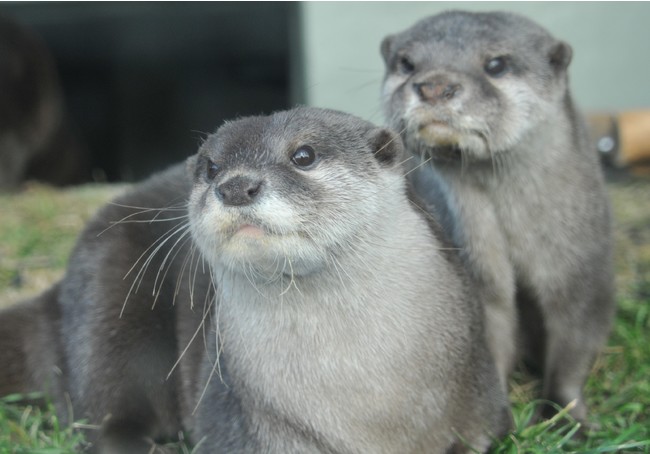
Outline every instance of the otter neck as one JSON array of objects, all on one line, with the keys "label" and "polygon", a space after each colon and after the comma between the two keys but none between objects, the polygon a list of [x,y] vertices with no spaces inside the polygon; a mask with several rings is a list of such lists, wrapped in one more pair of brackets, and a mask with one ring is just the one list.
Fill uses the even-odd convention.
[{"label": "otter neck", "polygon": [[[253,286],[242,273],[226,272],[219,276],[221,286],[215,319],[227,369],[236,380],[228,385],[241,396],[247,408],[271,408],[288,421],[302,421],[300,427],[312,428],[327,439],[357,439],[358,434],[376,431],[376,427],[366,425],[390,411],[406,415],[413,404],[404,390],[404,364],[431,353],[429,320],[434,316],[430,299],[438,280],[448,284],[449,276],[431,277],[431,269],[444,269],[434,241],[423,219],[409,207],[399,218],[387,216],[383,223],[390,225],[376,228],[380,235],[365,235],[364,246],[329,263],[316,275],[296,277],[294,281],[273,281],[264,286]],[[405,434],[400,433],[385,441],[386,434],[377,434],[377,439],[389,443],[405,444]],[[379,453],[383,446],[364,446],[353,451]],[[409,286],[407,282],[423,282],[428,284]],[[375,415],[361,419],[358,415]],[[426,384],[423,377],[416,382]]]},{"label": "otter neck", "polygon": [[[274,376],[267,371],[272,370],[281,375],[289,374],[301,385],[300,377],[308,376],[315,357],[321,354],[329,358],[337,356],[336,352],[346,351],[342,357],[354,356],[354,362],[377,361],[379,352],[365,351],[383,344],[384,350],[399,354],[399,347],[387,345],[402,337],[411,325],[421,323],[416,320],[424,309],[418,306],[428,299],[417,290],[405,291],[405,283],[415,280],[430,281],[429,271],[441,259],[425,222],[404,200],[407,209],[394,217],[388,216],[372,230],[363,234],[354,250],[330,259],[321,272],[303,276],[285,277],[264,283],[259,280],[252,283],[245,274],[218,268],[214,270],[220,282],[216,319],[225,351],[233,350],[231,367],[239,369],[239,376]],[[385,356],[381,362],[390,363]],[[426,294],[426,286],[420,286]],[[314,369],[321,367],[316,363]]]},{"label": "otter neck", "polygon": [[[276,305],[294,304],[298,308],[303,308],[308,304],[336,306],[341,300],[349,300],[357,287],[365,289],[374,284],[380,287],[393,282],[400,282],[401,275],[388,280],[387,276],[404,274],[403,278],[408,280],[408,273],[400,270],[411,268],[403,254],[396,253],[396,248],[408,251],[421,251],[423,260],[431,255],[434,242],[429,242],[431,247],[422,246],[422,237],[430,235],[425,220],[410,206],[404,193],[400,198],[399,205],[408,209],[391,210],[390,201],[386,201],[375,222],[363,224],[352,239],[332,247],[316,271],[305,274],[292,274],[288,268],[281,274],[274,269],[267,275],[253,275],[229,268],[220,263],[212,264],[213,273],[218,280],[224,305],[258,304],[261,310],[275,310]],[[405,266],[397,267],[395,260],[405,261]],[[241,302],[245,295],[250,303]]]}]

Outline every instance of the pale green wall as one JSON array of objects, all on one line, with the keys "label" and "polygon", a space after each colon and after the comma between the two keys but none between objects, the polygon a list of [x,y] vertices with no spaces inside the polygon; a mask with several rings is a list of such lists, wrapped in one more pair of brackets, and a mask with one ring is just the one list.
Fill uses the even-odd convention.
[{"label": "pale green wall", "polygon": [[305,78],[306,103],[315,106],[335,108],[349,112],[378,123],[383,121],[379,106],[379,87],[383,74],[383,65],[378,49],[383,36],[405,29],[421,18],[448,9],[487,10],[507,10],[523,14],[537,21],[557,37],[570,43],[575,51],[570,71],[572,88],[577,102],[585,109],[622,110],[636,108],[650,108],[650,3],[598,2],[357,2],[308,2],[301,5]]}]

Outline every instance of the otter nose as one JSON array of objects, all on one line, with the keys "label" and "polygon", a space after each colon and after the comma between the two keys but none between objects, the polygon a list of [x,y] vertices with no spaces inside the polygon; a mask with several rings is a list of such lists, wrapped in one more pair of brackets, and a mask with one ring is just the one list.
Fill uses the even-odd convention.
[{"label": "otter nose", "polygon": [[216,196],[226,205],[235,206],[239,206],[251,204],[261,192],[262,184],[261,180],[239,175],[233,177],[218,185],[216,189]]},{"label": "otter nose", "polygon": [[421,100],[430,102],[447,101],[455,97],[462,89],[461,85],[457,83],[445,83],[447,82],[438,83],[431,81],[424,81],[426,82],[414,83],[413,88],[416,93],[417,93]]}]

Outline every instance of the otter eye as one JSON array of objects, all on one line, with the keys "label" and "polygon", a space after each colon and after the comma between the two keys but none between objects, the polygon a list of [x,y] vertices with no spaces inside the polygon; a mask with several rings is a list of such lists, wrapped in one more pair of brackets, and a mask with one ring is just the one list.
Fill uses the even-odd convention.
[{"label": "otter eye", "polygon": [[403,74],[410,74],[414,72],[415,70],[415,66],[413,62],[406,56],[401,56],[398,61],[398,70]]},{"label": "otter eye", "polygon": [[485,64],[484,69],[486,73],[492,77],[501,77],[506,73],[508,69],[508,65],[506,57],[497,57],[492,59],[491,59]]},{"label": "otter eye", "polygon": [[214,180],[214,179],[219,171],[219,166],[215,163],[212,161],[208,159],[207,161],[206,168],[206,175],[209,181],[210,180]]},{"label": "otter eye", "polygon": [[312,147],[307,145],[303,145],[298,148],[291,157],[291,162],[295,165],[299,167],[308,167],[314,163],[316,159],[316,154]]}]

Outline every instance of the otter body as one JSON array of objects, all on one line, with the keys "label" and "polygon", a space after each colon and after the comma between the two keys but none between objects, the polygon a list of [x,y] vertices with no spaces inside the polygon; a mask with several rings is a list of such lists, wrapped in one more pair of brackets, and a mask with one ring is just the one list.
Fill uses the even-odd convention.
[{"label": "otter body", "polygon": [[440,229],[409,201],[401,163],[401,144],[391,132],[335,111],[302,108],[265,117],[252,117],[229,123],[210,136],[185,169],[178,167],[152,178],[104,209],[82,235],[54,300],[59,308],[61,353],[40,367],[64,371],[49,378],[62,414],[66,412],[66,398],[59,388],[70,394],[75,419],[84,418],[101,427],[94,435],[94,447],[101,452],[149,452],[151,439],[171,438],[186,429],[198,453],[469,452],[471,447],[485,452],[493,438],[508,430],[509,409],[483,338],[482,309],[464,275],[460,262],[443,242]]},{"label": "otter body", "polygon": [[504,386],[520,352],[543,373],[543,397],[563,406],[578,398],[573,415],[582,420],[587,414],[581,389],[597,353],[605,343],[614,315],[611,220],[602,174],[596,155],[590,149],[582,120],[573,104],[568,86],[567,69],[573,51],[530,20],[510,13],[471,13],[454,11],[423,19],[405,32],[386,37],[380,48],[387,67],[382,98],[388,123],[402,133],[408,150],[421,162],[413,165],[412,179],[420,195],[441,215],[485,301],[488,339]]}]

